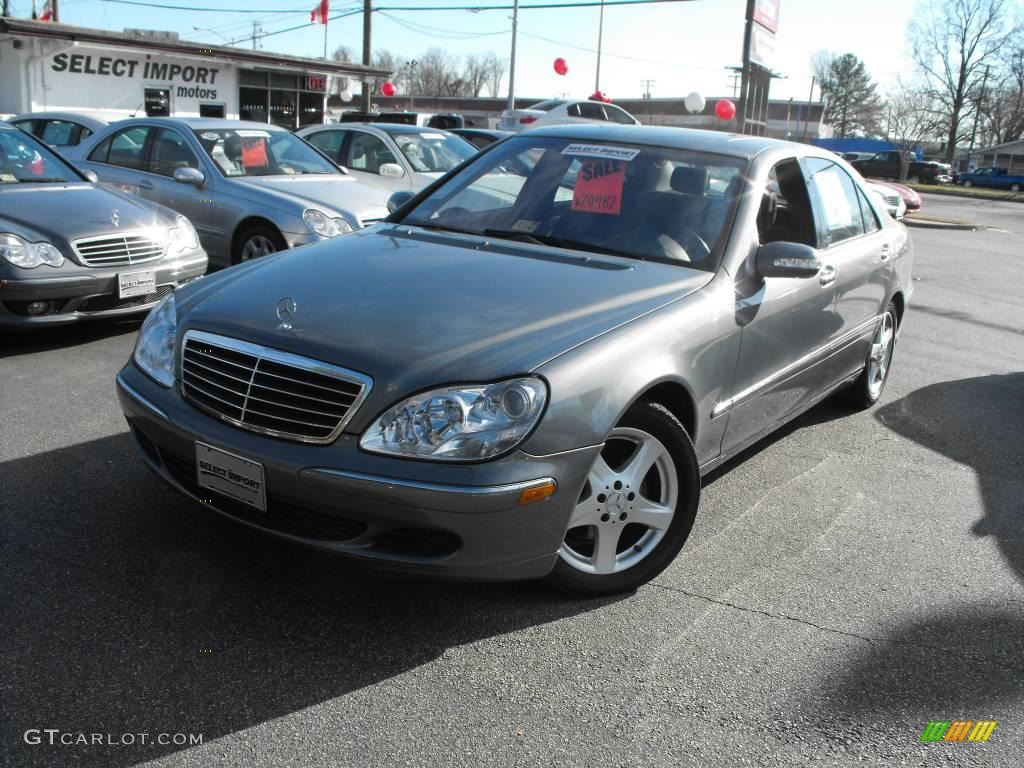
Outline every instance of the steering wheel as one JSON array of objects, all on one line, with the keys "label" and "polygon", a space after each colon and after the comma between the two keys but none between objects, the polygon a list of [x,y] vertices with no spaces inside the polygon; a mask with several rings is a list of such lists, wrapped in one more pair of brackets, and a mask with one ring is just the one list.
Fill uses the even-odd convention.
[{"label": "steering wheel", "polygon": [[[615,235],[603,244],[612,248],[621,247],[628,252],[638,253],[638,255],[662,255],[668,258],[691,263],[704,260],[710,256],[712,250],[698,233],[686,226],[679,226],[680,233],[687,242],[681,244],[675,234],[660,233],[650,228],[634,229]],[[683,253],[672,253],[660,239],[662,235],[670,240]],[[658,254],[653,252],[654,248],[644,249],[636,249],[637,244],[645,245],[654,243],[664,253]]]}]

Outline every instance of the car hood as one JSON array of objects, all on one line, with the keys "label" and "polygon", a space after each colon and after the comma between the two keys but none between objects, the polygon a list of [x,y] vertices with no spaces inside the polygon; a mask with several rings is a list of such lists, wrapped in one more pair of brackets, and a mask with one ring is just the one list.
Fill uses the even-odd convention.
[{"label": "car hood", "polygon": [[[375,384],[364,410],[366,419],[404,395],[445,383],[489,381],[532,371],[547,360],[616,327],[691,293],[710,281],[712,274],[679,266],[604,257],[505,241],[486,243],[479,238],[383,225],[221,272],[184,291],[179,301],[180,329],[213,332],[349,368],[371,377]],[[294,300],[297,308],[289,330],[282,328],[275,309],[286,296]]]},{"label": "car hood", "polygon": [[71,241],[90,236],[119,233],[151,227],[155,225],[166,226],[173,224],[174,215],[167,209],[115,190],[85,182],[71,182],[62,184],[34,184],[0,185],[0,230],[38,241],[46,240],[67,251]]},{"label": "car hood", "polygon": [[346,213],[363,218],[380,218],[386,215],[386,205],[389,194],[374,186],[358,183],[353,177],[345,175],[310,175],[257,176],[231,179],[235,183],[258,189],[276,198],[300,203],[306,207],[328,208],[330,212]]}]

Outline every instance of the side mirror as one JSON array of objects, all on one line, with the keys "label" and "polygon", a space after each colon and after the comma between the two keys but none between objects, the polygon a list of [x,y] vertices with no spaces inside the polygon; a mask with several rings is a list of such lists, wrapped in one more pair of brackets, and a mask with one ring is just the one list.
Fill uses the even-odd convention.
[{"label": "side mirror", "polygon": [[193,185],[200,188],[205,182],[205,175],[197,169],[189,167],[175,169],[173,177],[176,182]]},{"label": "side mirror", "polygon": [[379,166],[378,174],[382,176],[394,178],[401,178],[405,176],[405,171],[401,166],[396,163],[384,163]]},{"label": "side mirror", "polygon": [[792,242],[780,241],[763,244],[759,247],[756,257],[757,273],[764,278],[778,277],[807,278],[817,275],[821,267],[821,262],[815,249],[804,244]]},{"label": "side mirror", "polygon": [[99,177],[94,171],[90,170],[82,170],[81,172],[84,177],[91,183],[99,183]]},{"label": "side mirror", "polygon": [[412,199],[415,195],[415,193],[408,191],[398,191],[391,195],[388,200],[386,205],[389,213],[393,213]]}]

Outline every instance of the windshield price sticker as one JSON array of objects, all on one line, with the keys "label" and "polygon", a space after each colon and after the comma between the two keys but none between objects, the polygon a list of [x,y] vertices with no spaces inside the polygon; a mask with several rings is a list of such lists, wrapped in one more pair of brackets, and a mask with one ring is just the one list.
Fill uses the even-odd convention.
[{"label": "windshield price sticker", "polygon": [[444,140],[445,138],[444,134],[432,133],[424,133],[420,135],[422,139],[431,140]]},{"label": "windshield price sticker", "polygon": [[12,174],[8,173],[0,173],[0,182],[9,183],[14,183],[18,182],[18,177]]},{"label": "windshield price sticker", "polygon": [[622,192],[625,176],[625,163],[615,160],[591,159],[583,162],[577,176],[571,207],[575,211],[614,215],[620,215]]},{"label": "windshield price sticker", "polygon": [[511,227],[512,231],[519,232],[532,233],[539,227],[540,223],[539,221],[528,220],[524,219],[519,219]]},{"label": "windshield price sticker", "polygon": [[220,137],[218,133],[208,131],[201,134],[201,139],[208,141],[217,141]]},{"label": "windshield price sticker", "polygon": [[571,144],[562,150],[561,154],[600,158],[630,162],[640,153],[640,149],[633,149],[601,145]]},{"label": "windshield price sticker", "polygon": [[269,132],[260,130],[252,130],[247,129],[243,130],[238,130],[234,132],[240,137],[252,137],[269,138],[270,134]]},{"label": "windshield price sticker", "polygon": [[263,167],[268,166],[265,140],[261,138],[242,138],[242,165],[247,168],[252,167]]}]

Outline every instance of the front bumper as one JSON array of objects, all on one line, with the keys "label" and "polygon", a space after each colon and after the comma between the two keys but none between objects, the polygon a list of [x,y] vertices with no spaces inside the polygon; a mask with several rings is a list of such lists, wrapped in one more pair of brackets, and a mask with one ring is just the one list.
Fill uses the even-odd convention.
[{"label": "front bumper", "polygon": [[[569,518],[600,445],[541,458],[518,452],[497,460],[473,465],[449,465],[372,455],[358,449],[358,436],[345,433],[332,445],[320,446],[287,442],[240,429],[211,418],[183,401],[177,391],[159,387],[130,363],[117,376],[119,400],[145,462],[159,476],[180,491],[220,513],[260,530],[304,544],[357,558],[372,566],[408,573],[469,580],[518,580],[544,577],[553,569]],[[268,512],[262,512],[197,485],[195,444],[197,440],[263,463]],[[557,481],[557,491],[546,500],[522,506],[518,504],[521,491],[550,479]]]},{"label": "front bumper", "polygon": [[[87,319],[123,316],[146,312],[162,298],[181,285],[205,274],[208,262],[205,251],[199,250],[181,257],[129,266],[93,268],[80,266],[67,260],[60,268],[38,267],[31,270],[4,268],[0,274],[0,328],[12,328],[64,325]],[[142,271],[155,271],[156,293],[122,300],[118,298],[118,274]],[[35,301],[49,302],[48,312],[40,315],[28,315],[26,306]]]}]

